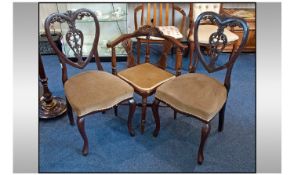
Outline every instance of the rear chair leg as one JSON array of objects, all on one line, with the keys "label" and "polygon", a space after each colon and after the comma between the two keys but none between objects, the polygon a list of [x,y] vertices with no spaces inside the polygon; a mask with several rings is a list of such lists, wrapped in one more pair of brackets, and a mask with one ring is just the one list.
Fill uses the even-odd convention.
[{"label": "rear chair leg", "polygon": [[178,111],[174,110],[174,120],[176,120],[177,116],[177,112]]},{"label": "rear chair leg", "polygon": [[220,111],[219,114],[219,120],[218,131],[221,132],[223,131],[224,123],[224,118],[226,105],[225,103],[224,105]]},{"label": "rear chair leg", "polygon": [[158,136],[160,128],[160,120],[158,110],[160,101],[157,99],[156,98],[152,105],[153,116],[156,124],[156,127],[154,131],[153,132],[153,136],[156,137]]},{"label": "rear chair leg", "polygon": [[70,125],[74,125],[75,124],[73,115],[72,108],[67,98],[66,98],[67,112],[68,117],[70,122]]},{"label": "rear chair leg", "polygon": [[82,152],[85,157],[88,153],[88,140],[85,130],[84,125],[85,127],[84,121],[84,117],[79,117],[77,118],[78,128],[80,133],[82,137],[84,142]]},{"label": "rear chair leg", "polygon": [[118,105],[116,105],[115,104],[114,109],[115,116],[118,116]]}]

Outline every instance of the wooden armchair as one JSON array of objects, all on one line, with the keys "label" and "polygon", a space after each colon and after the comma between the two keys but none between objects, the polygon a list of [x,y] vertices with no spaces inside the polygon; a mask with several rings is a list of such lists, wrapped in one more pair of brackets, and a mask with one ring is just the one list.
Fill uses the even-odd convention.
[{"label": "wooden armchair", "polygon": [[[223,10],[222,3],[190,3],[189,18],[189,28],[187,31],[187,37],[189,44],[189,51],[190,65],[189,70],[192,71],[193,67],[192,68],[193,54],[195,50],[194,33],[194,24],[200,14],[204,12],[214,12],[221,15]],[[207,49],[209,38],[210,35],[217,30],[217,26],[212,24],[208,21],[206,20],[201,22],[201,26],[199,28],[199,44]],[[227,29],[224,30],[228,40],[228,45],[233,45],[232,52],[236,47],[239,38],[237,34],[234,33]],[[209,52],[209,50],[206,51]]]},{"label": "wooden armchair", "polygon": [[[117,76],[129,83],[142,98],[142,104],[139,104],[142,106],[141,127],[141,133],[144,133],[146,119],[147,97],[155,93],[157,87],[163,83],[171,79],[175,78],[175,75],[165,70],[166,66],[166,62],[168,53],[173,45],[177,46],[176,47],[176,75],[181,75],[182,53],[183,49],[187,47],[174,38],[169,36],[164,35],[157,27],[145,25],[141,27],[133,33],[129,34],[124,34],[119,37],[113,41],[107,44],[107,47],[112,49],[112,73]],[[132,43],[131,39],[141,37],[141,36],[146,37],[146,46],[145,63],[136,65],[134,56],[132,50]],[[163,52],[159,59],[158,63],[156,65],[150,64],[150,49],[149,42],[151,37],[155,37],[162,38],[164,42],[164,47]],[[116,63],[116,57],[115,46],[120,43],[122,43],[126,50],[128,54],[127,63],[127,69],[117,72]]]},{"label": "wooden armchair", "polygon": [[[137,6],[134,10],[134,18],[135,30],[137,30],[142,26],[147,25],[156,26],[162,31],[164,35],[171,36],[177,39],[182,39],[183,37],[183,32],[186,20],[186,15],[185,11],[178,6],[173,3],[142,3],[141,5]],[[145,36],[141,36],[137,38],[137,64],[141,63],[140,62],[140,53],[141,43],[146,43],[147,41]],[[176,12],[180,14],[181,16],[181,22],[179,26],[176,26],[175,22],[175,18]],[[164,42],[162,38],[154,37],[152,36],[149,41],[150,42],[155,42],[160,43]],[[146,20],[144,15],[145,15],[144,11],[146,10],[146,5],[147,7],[147,18]],[[158,10],[159,8],[159,14],[157,14]],[[172,14],[170,16],[170,12],[171,10]],[[138,17],[140,17],[140,23],[138,18]]]},{"label": "wooden armchair", "polygon": [[[223,129],[226,104],[230,87],[231,74],[234,64],[247,41],[249,32],[247,23],[243,19],[234,17],[223,17],[213,12],[205,12],[200,14],[195,23],[194,36],[194,40],[196,48],[196,55],[193,61],[193,68],[200,61],[208,73],[218,72],[216,71],[226,70],[224,84],[215,79],[204,74],[194,73],[193,72],[179,76],[159,86],[155,94],[155,100],[152,107],[156,123],[156,127],[153,133],[155,137],[158,135],[160,128],[160,120],[158,110],[159,103],[162,102],[166,104],[175,110],[181,113],[199,120],[204,124],[201,131],[201,139],[198,151],[198,156],[197,160],[200,165],[204,159],[204,154],[203,152],[205,143],[210,131],[210,124],[217,114],[219,115],[219,123],[218,130],[220,133]],[[230,27],[238,26],[243,30],[243,34],[241,43],[227,59],[223,57],[220,60],[220,56],[223,50],[229,42],[228,37],[224,29],[229,26]],[[210,52],[204,54],[201,48],[200,37],[201,22],[206,20],[208,20],[215,24],[218,29],[210,35],[208,45]]]},{"label": "wooden armchair", "polygon": [[[84,118],[90,114],[107,110],[114,107],[120,103],[128,100],[130,106],[128,120],[128,130],[131,136],[134,136],[134,132],[131,125],[132,118],[135,110],[136,104],[133,98],[133,88],[119,78],[111,74],[104,71],[99,59],[97,47],[100,33],[99,22],[94,12],[84,8],[73,11],[68,11],[65,13],[53,13],[46,18],[45,25],[45,33],[51,46],[57,54],[61,64],[62,74],[62,80],[67,103],[67,111],[70,122],[72,125],[74,124],[73,111],[77,114],[77,119],[78,129],[82,137],[84,142],[82,151],[83,155],[87,155],[89,150],[88,145],[88,139],[85,130]],[[69,58],[57,48],[50,33],[50,26],[56,22],[59,23],[67,24],[69,28],[65,36],[66,41],[70,48],[73,52],[77,61],[74,61]],[[95,36],[93,39],[92,47],[89,53],[85,53],[86,58],[83,57],[83,51],[84,35],[81,30],[77,28],[75,24],[77,20],[81,20],[84,18],[89,18],[94,21],[95,29]],[[84,69],[94,56],[98,70],[84,71],[83,72],[68,78],[67,71],[67,64],[68,64],[75,68]]]}]

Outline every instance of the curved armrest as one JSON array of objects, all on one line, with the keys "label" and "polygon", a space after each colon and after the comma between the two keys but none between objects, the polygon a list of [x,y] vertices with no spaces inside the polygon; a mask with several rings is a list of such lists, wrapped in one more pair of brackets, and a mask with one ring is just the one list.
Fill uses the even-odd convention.
[{"label": "curved armrest", "polygon": [[[130,34],[123,34],[117,38],[113,41],[107,43],[107,47],[112,49],[112,72],[115,76],[117,74],[116,67],[116,59],[115,46],[122,42],[127,42],[126,41],[126,40],[130,40],[131,38],[135,38],[141,36],[153,36],[160,37],[166,40],[166,42],[170,42],[173,45],[177,46],[177,64],[176,68],[177,72],[177,75],[179,75],[181,63],[181,54],[182,50],[188,47],[180,42],[180,41],[170,36],[163,35],[163,34],[158,28],[153,26],[146,25],[139,28],[139,29],[134,32]],[[127,50],[129,59],[128,67],[133,65],[133,57],[130,53],[132,52],[128,51]],[[127,49],[131,49],[130,42],[129,45],[125,43],[125,49],[127,45]],[[146,54],[147,52],[149,56],[149,52],[147,49]]]},{"label": "curved armrest", "polygon": [[[123,34],[114,40],[110,42],[107,43],[107,47],[109,48],[113,48],[114,47],[123,41],[127,39],[128,39],[140,36],[146,36],[150,33],[143,33],[145,32],[140,30],[142,28],[143,29],[145,27],[141,27],[140,29],[139,27],[139,30],[137,30],[134,32],[130,34]],[[187,46],[183,44],[178,40],[170,36],[167,36],[162,34],[162,35],[158,37],[161,37],[171,42],[175,45],[181,49],[183,49],[187,48]],[[159,31],[158,27],[157,30]]]},{"label": "curved armrest", "polygon": [[130,33],[132,34],[123,34],[119,36],[119,37],[112,41],[107,43],[107,47],[110,48],[112,48],[119,44],[121,42],[129,38],[133,37],[134,33]]}]

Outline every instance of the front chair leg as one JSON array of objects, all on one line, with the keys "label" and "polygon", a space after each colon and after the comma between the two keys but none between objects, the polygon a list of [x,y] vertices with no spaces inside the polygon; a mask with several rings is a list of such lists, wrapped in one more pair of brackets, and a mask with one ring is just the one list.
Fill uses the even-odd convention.
[{"label": "front chair leg", "polygon": [[220,111],[219,114],[219,120],[218,131],[221,132],[223,131],[224,123],[224,117],[226,105],[225,103],[224,105]]},{"label": "front chair leg", "polygon": [[132,135],[132,137],[135,136],[135,133],[132,127],[132,122],[134,114],[136,107],[136,103],[134,99],[130,99],[129,102],[129,108],[128,123],[128,131],[131,137]]},{"label": "front chair leg", "polygon": [[143,96],[142,99],[142,107],[141,122],[141,134],[144,134],[146,119],[147,102],[147,97]]},{"label": "front chair leg", "polygon": [[88,140],[85,130],[84,125],[85,127],[84,121],[84,117],[79,117],[77,118],[78,128],[80,133],[82,137],[84,142],[82,152],[85,157],[88,153]]},{"label": "front chair leg", "polygon": [[201,140],[198,152],[198,164],[200,164],[201,165],[204,159],[204,155],[203,152],[205,144],[205,143],[210,132],[211,126],[210,128],[210,123],[207,124],[206,124],[202,127],[201,136]]},{"label": "front chair leg", "polygon": [[156,124],[156,127],[153,133],[153,136],[156,137],[158,136],[160,128],[160,120],[158,110],[160,101],[157,99],[156,98],[152,105],[153,116]]}]

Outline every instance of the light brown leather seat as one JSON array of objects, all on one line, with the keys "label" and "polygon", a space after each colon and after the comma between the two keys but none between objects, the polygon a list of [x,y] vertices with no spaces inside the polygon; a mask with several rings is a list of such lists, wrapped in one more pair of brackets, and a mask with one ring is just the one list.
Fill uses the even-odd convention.
[{"label": "light brown leather seat", "polygon": [[155,95],[159,100],[163,101],[179,111],[185,111],[185,112],[202,120],[208,122],[217,114],[224,104],[226,100],[227,96],[227,91],[225,87],[220,83],[216,80],[205,75],[196,73],[190,73],[188,74],[182,75],[161,85],[162,86],[158,87]]},{"label": "light brown leather seat", "polygon": [[[198,37],[199,43],[204,44],[209,44],[209,38],[212,33],[217,32],[218,27],[215,25],[200,25],[198,31]],[[224,29],[224,33],[226,36],[228,41],[227,41],[228,43],[233,42],[239,39],[238,35],[232,32],[227,29]],[[189,38],[190,41],[194,41],[194,31]],[[188,29],[187,33],[189,33],[190,29]]]},{"label": "light brown leather seat", "polygon": [[156,87],[169,80],[175,77],[174,75],[149,63],[145,63],[143,64],[137,65],[133,67],[124,70],[118,73],[118,76],[126,81],[135,87],[142,92],[146,92],[148,93],[155,89]]},{"label": "light brown leather seat", "polygon": [[102,71],[88,71],[79,74],[72,77],[67,81],[65,82],[64,87],[66,96],[71,105],[78,116],[83,116],[94,111],[103,110],[112,107],[120,102],[133,97],[133,93],[134,91],[132,87],[125,82],[119,78],[109,73]]}]

